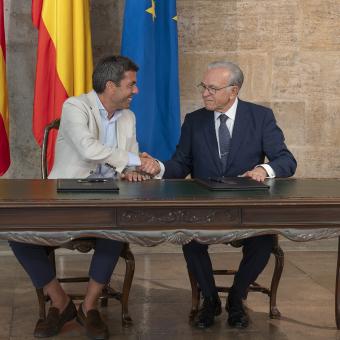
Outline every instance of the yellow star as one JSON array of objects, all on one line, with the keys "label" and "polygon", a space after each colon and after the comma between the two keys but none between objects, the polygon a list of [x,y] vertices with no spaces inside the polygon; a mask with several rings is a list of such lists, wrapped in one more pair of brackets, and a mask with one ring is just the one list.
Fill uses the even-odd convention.
[{"label": "yellow star", "polygon": [[172,18],[172,19],[177,22],[177,15]]},{"label": "yellow star", "polygon": [[149,13],[152,15],[153,22],[154,21],[156,17],[155,2],[154,0],[151,0],[152,3],[150,8],[149,8],[145,11]]}]

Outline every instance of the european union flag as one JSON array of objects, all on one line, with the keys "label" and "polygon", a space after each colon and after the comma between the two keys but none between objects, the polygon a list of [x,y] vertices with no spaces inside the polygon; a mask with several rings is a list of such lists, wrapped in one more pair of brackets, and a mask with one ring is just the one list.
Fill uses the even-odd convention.
[{"label": "european union flag", "polygon": [[178,51],[177,28],[176,0],[126,0],[121,54],[130,58],[139,65],[140,69],[137,76],[139,94],[134,97],[131,108],[135,113],[137,121],[137,137],[141,151],[145,151],[161,160],[168,160],[174,151],[179,138],[180,124],[179,90],[178,71]]}]

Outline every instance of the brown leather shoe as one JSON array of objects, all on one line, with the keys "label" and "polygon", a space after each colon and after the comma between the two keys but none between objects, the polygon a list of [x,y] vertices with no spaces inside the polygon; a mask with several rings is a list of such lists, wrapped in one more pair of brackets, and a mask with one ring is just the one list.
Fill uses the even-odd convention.
[{"label": "brown leather shoe", "polygon": [[81,325],[85,327],[87,336],[91,339],[96,340],[105,340],[109,338],[109,335],[107,326],[103,321],[101,318],[99,311],[94,309],[87,311],[87,315],[84,314],[82,306],[84,304],[80,304],[77,315],[77,320]]},{"label": "brown leather shoe", "polygon": [[66,322],[70,321],[76,317],[77,311],[75,305],[71,299],[67,306],[61,314],[58,309],[54,307],[50,307],[47,316],[45,320],[39,319],[37,323],[33,334],[35,337],[40,338],[50,337],[58,334]]}]

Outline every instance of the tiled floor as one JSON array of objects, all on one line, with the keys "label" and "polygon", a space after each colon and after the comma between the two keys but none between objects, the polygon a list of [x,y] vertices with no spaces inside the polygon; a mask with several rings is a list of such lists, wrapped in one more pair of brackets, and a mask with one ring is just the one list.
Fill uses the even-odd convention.
[{"label": "tiled floor", "polygon": [[[337,245],[335,240],[304,243],[298,244],[283,240],[281,244],[285,251],[285,267],[278,294],[278,305],[282,315],[281,320],[269,320],[268,315],[268,298],[262,294],[256,293],[250,294],[248,300],[249,314],[252,321],[248,329],[242,331],[230,329],[225,323],[226,313],[217,318],[216,324],[210,329],[202,331],[192,328],[188,322],[191,297],[186,270],[180,247],[171,245],[166,245],[150,248],[132,247],[136,258],[136,270],[130,298],[129,309],[134,324],[125,330],[120,324],[120,305],[115,301],[110,301],[108,307],[101,309],[104,318],[108,324],[112,339],[146,339],[150,340],[187,339],[206,340],[219,339],[249,339],[254,340],[271,339],[340,339],[340,332],[335,328],[334,311],[334,296],[336,253]],[[12,255],[6,243],[0,241],[0,339],[30,339],[37,317],[37,305],[35,292],[25,274]],[[58,268],[67,274],[71,271],[76,272],[87,269],[89,255],[73,255],[64,251],[58,257]],[[239,263],[240,253],[226,246],[213,246],[212,251],[212,258],[216,268],[225,266],[234,267]],[[74,320],[66,325],[57,339],[86,339],[83,329]],[[125,263],[120,262],[113,279],[113,286],[120,287]],[[259,281],[264,283],[270,280],[273,264],[272,259]],[[75,286],[67,288],[74,290]]]}]

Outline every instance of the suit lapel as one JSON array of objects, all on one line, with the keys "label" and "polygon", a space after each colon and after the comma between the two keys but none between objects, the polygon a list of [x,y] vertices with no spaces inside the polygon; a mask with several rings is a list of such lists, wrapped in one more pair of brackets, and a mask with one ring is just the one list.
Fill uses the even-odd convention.
[{"label": "suit lapel", "polygon": [[228,169],[236,156],[240,147],[244,140],[249,128],[250,120],[246,106],[243,101],[239,100],[236,113],[232,136],[231,148],[227,163],[227,167]]},{"label": "suit lapel", "polygon": [[96,123],[98,130],[98,139],[102,141],[103,129],[100,114],[98,107],[98,105],[96,95],[94,91],[92,91],[87,94],[87,95],[90,106],[91,111],[96,122]]},{"label": "suit lapel", "polygon": [[207,124],[201,124],[204,128],[204,132],[206,143],[210,151],[211,156],[216,167],[219,171],[221,174],[222,172],[222,166],[219,155],[217,139],[216,134],[215,124],[214,117],[214,113],[215,112],[206,110],[207,120],[208,120]]}]

